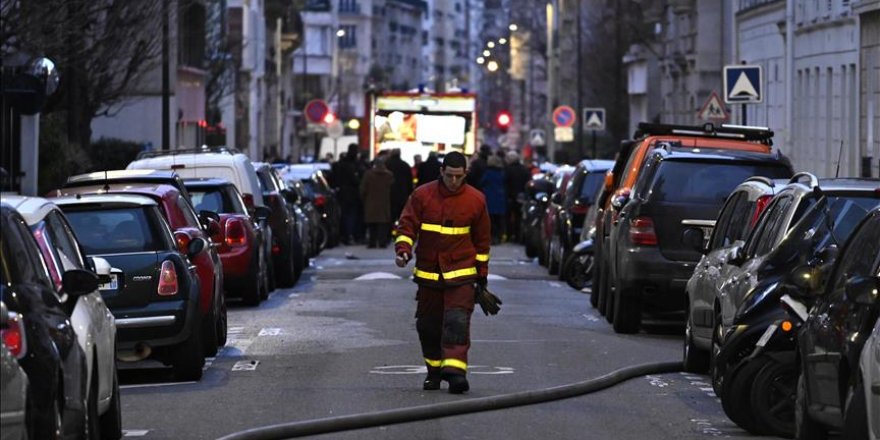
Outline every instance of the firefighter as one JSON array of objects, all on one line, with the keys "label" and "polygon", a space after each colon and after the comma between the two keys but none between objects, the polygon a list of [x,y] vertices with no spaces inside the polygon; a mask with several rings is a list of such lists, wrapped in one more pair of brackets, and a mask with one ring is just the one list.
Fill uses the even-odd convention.
[{"label": "firefighter", "polygon": [[470,346],[470,321],[475,302],[475,286],[486,287],[491,236],[490,221],[484,197],[480,191],[465,183],[467,163],[465,156],[457,152],[450,152],[444,158],[439,179],[418,187],[407,201],[398,222],[395,244],[396,264],[400,267],[405,267],[415,250],[416,261],[413,279],[418,285],[417,296],[416,325],[428,373],[423,385],[423,390],[438,390],[442,380],[448,382],[450,393],[459,394],[469,390],[469,384],[466,378],[468,350]]}]

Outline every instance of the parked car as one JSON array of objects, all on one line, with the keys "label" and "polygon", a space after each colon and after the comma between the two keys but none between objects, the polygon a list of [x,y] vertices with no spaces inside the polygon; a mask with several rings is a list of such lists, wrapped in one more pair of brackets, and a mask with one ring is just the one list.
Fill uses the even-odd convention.
[{"label": "parked car", "polygon": [[24,323],[23,330],[19,327],[19,336],[27,341],[27,353],[18,360],[30,380],[27,414],[31,437],[40,439],[83,436],[86,432],[87,372],[85,355],[77,340],[77,336],[70,320],[69,312],[76,298],[90,293],[98,288],[99,278],[92,272],[76,269],[65,272],[61,278],[65,296],[58,296],[33,234],[20,214],[4,202],[0,202],[0,298],[10,310],[21,315]]},{"label": "parked car", "polygon": [[[140,195],[152,198],[157,204],[165,219],[171,227],[179,248],[185,250],[188,242],[195,238],[202,238],[212,243],[211,236],[220,232],[219,216],[209,211],[204,211],[197,214],[192,204],[191,197],[179,177],[175,175],[174,181],[180,183],[182,189],[163,183],[156,184],[131,181],[126,183],[104,182],[96,186],[81,186],[60,189],[60,193],[65,196],[91,194],[127,194]],[[199,278],[200,293],[199,304],[203,335],[204,351],[207,356],[215,356],[219,347],[225,345],[227,337],[227,310],[225,302],[223,268],[219,254],[214,246],[208,246],[205,251],[192,258]]]},{"label": "parked car", "polygon": [[[99,288],[78,296],[70,313],[70,321],[77,335],[77,340],[85,355],[87,384],[87,419],[89,435],[93,437],[118,438],[122,436],[121,412],[115,355],[116,333],[115,319],[103,300]],[[23,217],[34,235],[58,296],[63,297],[65,293],[62,283],[63,274],[71,270],[92,271],[107,278],[108,283],[112,283],[111,277],[121,276],[121,270],[111,275],[111,268],[107,261],[98,257],[88,261],[62,211],[51,201],[37,197],[7,196],[3,198],[4,202],[15,208]]]},{"label": "parked car", "polygon": [[17,357],[23,357],[27,351],[27,343],[24,334],[24,325],[20,314],[9,312],[5,304],[0,300],[0,356],[0,440],[26,440],[28,436],[27,413],[27,398],[29,386],[28,378],[18,362]]},{"label": "parked car", "polygon": [[301,227],[293,207],[288,202],[282,192],[285,185],[277,175],[277,171],[267,163],[254,163],[264,200],[271,211],[268,220],[268,224],[272,231],[272,263],[271,267],[275,272],[269,276],[271,281],[283,287],[292,287],[299,278],[305,266],[306,253],[300,233]]},{"label": "parked car", "polygon": [[267,269],[267,289],[263,298],[267,297],[274,281],[268,277],[273,273],[271,246],[273,242],[272,231],[265,218],[261,220],[256,218],[256,208],[266,207],[258,177],[252,163],[247,156],[234,149],[223,147],[205,147],[207,148],[183,149],[164,151],[146,152],[139,154],[138,158],[127,166],[128,170],[143,169],[156,169],[173,170],[183,178],[193,178],[206,177],[223,178],[233,183],[238,189],[249,213],[260,227],[260,233],[263,237],[260,243]]},{"label": "parked car", "polygon": [[566,196],[565,192],[574,171],[574,167],[563,165],[556,169],[552,177],[553,187],[553,192],[550,196],[550,202],[547,206],[543,214],[541,234],[542,252],[545,256],[543,262],[539,258],[539,263],[546,265],[548,269],[548,273],[552,275],[558,275],[562,261],[558,260],[559,253],[557,250],[560,245],[558,239],[554,239],[559,221],[559,214]]},{"label": "parked car", "polygon": [[[722,267],[719,290],[715,295],[720,299],[713,332],[712,373],[716,394],[720,394],[726,369],[737,364],[770,323],[779,317],[769,316],[758,325],[737,325],[737,314],[741,316],[750,310],[750,304],[765,296],[781,296],[780,289],[786,284],[778,282],[794,268],[794,262],[805,264],[812,259],[817,266],[820,261],[826,265],[833,261],[835,251],[827,248],[834,240],[842,243],[865,213],[880,202],[880,193],[876,192],[878,181],[863,179],[819,179],[804,173],[799,173],[774,198],[762,214],[746,241]],[[823,205],[833,216],[822,214],[813,207],[824,197]],[[822,223],[827,216],[834,220],[834,225],[830,228]],[[831,230],[835,236],[821,236],[818,231]],[[771,301],[769,307],[778,311],[778,301]],[[798,237],[796,230],[802,235],[809,235],[809,241]],[[811,222],[815,223],[817,230],[810,226]]]},{"label": "parked car", "polygon": [[716,327],[715,316],[720,313],[720,288],[722,267],[735,254],[735,250],[743,245],[748,235],[757,223],[758,218],[776,193],[785,186],[788,180],[774,180],[760,176],[752,176],[736,187],[729,195],[717,218],[711,234],[707,235],[708,243],[703,243],[702,232],[691,245],[699,248],[703,254],[686,285],[687,307],[683,356],[686,371],[700,373],[708,372],[710,365],[710,353],[712,349],[712,332]]},{"label": "parked car", "polygon": [[[574,245],[578,243],[585,217],[595,202],[594,197],[598,189],[604,184],[605,174],[613,165],[614,161],[604,160],[583,160],[574,169],[563,192],[563,196],[556,215],[557,219],[554,225],[552,238],[555,254],[550,258],[561,267],[568,258]],[[564,271],[559,270],[559,278],[564,281]]]},{"label": "parked car", "polygon": [[685,286],[700,256],[697,250],[683,244],[682,238],[691,230],[708,235],[727,195],[740,183],[750,176],[777,178],[792,176],[790,161],[780,155],[736,150],[682,148],[666,143],[648,153],[638,179],[630,192],[618,193],[611,202],[617,217],[612,224],[605,254],[614,288],[609,307],[614,330],[619,333],[631,333],[639,330],[643,312],[669,316],[681,314],[686,307]]},{"label": "parked car", "polygon": [[523,239],[526,256],[532,258],[539,256],[543,260],[543,246],[542,236],[543,218],[553,190],[553,182],[548,175],[541,173],[532,176],[531,180],[527,183],[524,192],[525,199],[522,203],[522,219],[521,224],[522,230],[520,235]]},{"label": "parked car", "polygon": [[[247,305],[258,305],[263,297],[268,296],[267,275],[267,263],[261,250],[263,237],[257,222],[248,213],[243,200],[236,186],[226,179],[206,178],[186,179],[184,182],[190,192],[197,209],[219,213],[220,221],[220,232],[213,241],[219,244],[218,250],[222,263],[226,293],[229,297],[241,297]],[[262,219],[268,217],[268,207],[256,208],[255,216]]]},{"label": "parked car", "polygon": [[862,350],[862,354],[860,360],[860,368],[864,376],[862,381],[863,389],[865,396],[868,427],[868,438],[871,440],[880,440],[880,319],[874,327],[870,337],[866,342]]},{"label": "parked car", "polygon": [[205,359],[199,306],[200,288],[196,266],[191,262],[210,245],[202,238],[194,238],[187,242],[176,240],[155,199],[146,196],[130,194],[104,194],[57,198],[54,202],[62,208],[86,253],[91,256],[101,257],[124,272],[124,282],[109,286],[102,292],[104,300],[116,318],[117,332],[117,357],[124,361],[135,361],[151,358],[172,366],[175,376],[181,380],[200,380]]},{"label": "parked car", "polygon": [[85,187],[93,187],[103,189],[104,185],[110,185],[118,187],[128,184],[134,184],[171,185],[183,194],[184,198],[187,202],[190,198],[185,188],[181,176],[171,170],[135,169],[133,170],[111,170],[94,172],[76,175],[69,177],[60,189],[51,192],[48,196],[53,197],[64,195],[66,189]]},{"label": "parked car", "polygon": [[[763,127],[717,126],[710,124],[699,126],[692,126],[640,123],[632,141],[623,141],[611,174],[606,179],[606,190],[610,196],[603,206],[603,213],[597,225],[597,243],[594,249],[594,256],[596,268],[593,290],[600,295],[597,301],[598,309],[610,323],[614,321],[613,298],[615,286],[615,274],[610,255],[610,235],[615,223],[619,222],[620,205],[617,209],[612,209],[611,202],[630,195],[641,175],[649,152],[661,146],[696,149],[702,151],[728,150],[769,154],[771,150],[773,132]],[[629,329],[634,327],[634,322],[630,321]]]},{"label": "parked car", "polygon": [[[880,204],[860,222],[845,244],[823,292],[815,300],[806,323],[798,334],[798,357],[802,371],[797,383],[796,416],[796,438],[815,439],[826,438],[831,430],[840,431],[843,439],[860,439],[868,437],[868,403],[864,382],[871,369],[863,370],[860,361],[865,344],[880,315]],[[801,267],[799,280],[813,273],[810,267]],[[877,191],[880,198],[880,186]]]},{"label": "parked car", "polygon": [[309,251],[307,255],[307,260],[318,255],[326,245],[327,237],[324,235],[325,231],[320,227],[321,219],[321,214],[307,197],[307,193],[302,181],[284,181],[282,177],[286,189],[282,192],[286,198],[304,218],[302,237],[308,237],[309,245]]},{"label": "parked car", "polygon": [[334,189],[330,186],[327,175],[331,172],[318,164],[297,164],[286,167],[281,174],[285,182],[292,182],[299,181],[303,183],[306,194],[307,200],[311,202],[321,215],[320,227],[324,230],[323,235],[327,238],[325,247],[333,247],[339,244],[341,223],[341,209]]}]

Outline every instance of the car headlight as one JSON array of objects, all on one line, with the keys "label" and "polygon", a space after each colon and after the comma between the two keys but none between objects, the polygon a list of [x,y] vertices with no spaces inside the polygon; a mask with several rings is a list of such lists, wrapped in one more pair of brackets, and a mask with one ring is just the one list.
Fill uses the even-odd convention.
[{"label": "car headlight", "polygon": [[741,305],[739,306],[735,315],[735,322],[739,322],[765,301],[781,286],[781,282],[777,281],[772,283],[763,285],[759,285],[748,294]]}]

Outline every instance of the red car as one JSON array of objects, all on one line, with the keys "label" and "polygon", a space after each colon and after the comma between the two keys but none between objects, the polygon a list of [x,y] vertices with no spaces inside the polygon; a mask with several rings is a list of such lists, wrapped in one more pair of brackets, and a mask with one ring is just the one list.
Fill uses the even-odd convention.
[{"label": "red car", "polygon": [[271,211],[267,207],[256,206],[254,218],[249,215],[244,200],[234,184],[224,179],[209,178],[185,179],[184,183],[192,198],[194,206],[201,212],[206,211],[216,212],[220,218],[220,227],[218,233],[212,237],[219,244],[217,249],[223,264],[224,276],[228,294],[242,297],[247,305],[258,305],[262,299],[268,296],[268,289],[266,273],[268,262],[261,251],[262,236],[255,221],[265,221]]},{"label": "red car", "polygon": [[[143,195],[155,200],[173,232],[179,249],[184,253],[191,240],[201,237],[211,243],[211,237],[221,232],[217,219],[209,213],[196,214],[190,201],[174,186],[163,184],[141,183],[125,183],[104,182],[91,186],[83,186],[61,189],[62,195],[119,193]],[[216,354],[219,346],[225,345],[227,337],[227,312],[224,293],[224,273],[221,258],[214,246],[210,246],[208,250],[197,255],[193,259],[200,286],[199,309],[202,315],[204,354],[211,357]],[[204,230],[202,224],[207,225],[208,233]]]}]

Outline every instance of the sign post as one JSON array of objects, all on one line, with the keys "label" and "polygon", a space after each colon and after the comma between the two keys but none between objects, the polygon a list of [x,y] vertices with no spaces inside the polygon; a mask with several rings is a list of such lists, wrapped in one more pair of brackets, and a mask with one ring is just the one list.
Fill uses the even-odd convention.
[{"label": "sign post", "polygon": [[746,65],[744,62],[739,65],[725,65],[723,78],[725,94],[725,103],[732,104],[742,104],[742,124],[747,126],[747,115],[746,104],[751,103],[759,103],[763,101],[762,90],[763,80],[762,67],[759,65]]},{"label": "sign post", "polygon": [[[572,107],[565,105],[557,106],[552,113],[552,120],[554,124],[554,142],[570,142],[574,141],[573,126],[576,121],[576,112]],[[550,160],[555,162],[555,156],[554,152],[550,152]]]},{"label": "sign post", "polygon": [[594,160],[597,156],[597,147],[596,132],[605,130],[605,108],[583,108],[583,129],[590,131],[592,140],[592,157]]}]

